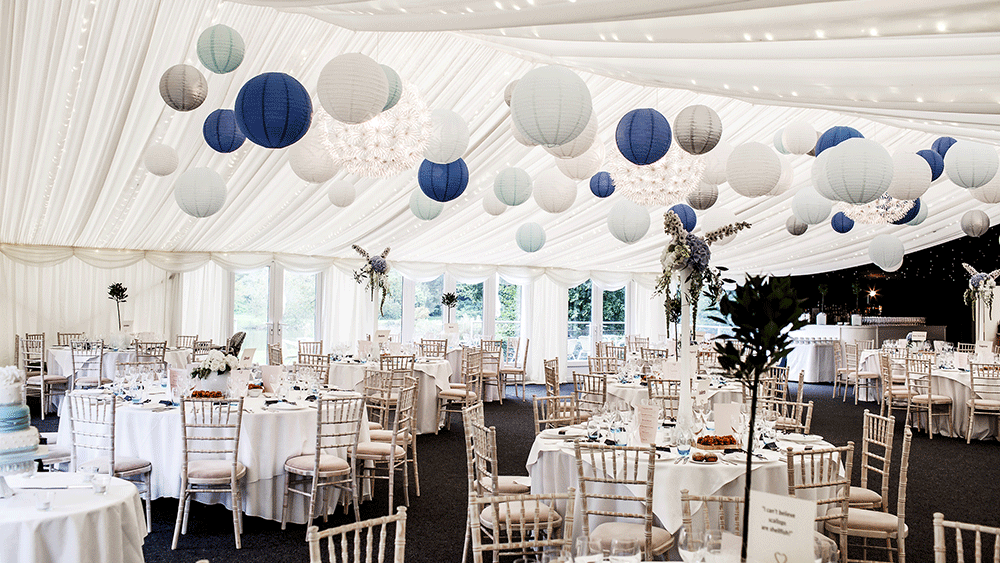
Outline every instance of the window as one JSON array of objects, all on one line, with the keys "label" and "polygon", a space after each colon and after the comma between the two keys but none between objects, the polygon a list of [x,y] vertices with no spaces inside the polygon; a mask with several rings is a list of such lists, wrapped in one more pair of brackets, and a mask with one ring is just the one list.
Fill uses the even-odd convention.
[{"label": "window", "polygon": [[602,338],[604,341],[613,342],[617,345],[624,345],[626,340],[625,325],[625,287],[615,291],[603,291],[602,318]]},{"label": "window", "polygon": [[270,329],[270,302],[271,290],[270,275],[271,269],[267,267],[247,272],[235,273],[234,309],[234,332],[243,331],[247,333],[243,343],[243,348],[256,348],[254,361],[258,363],[266,363]]},{"label": "window", "polygon": [[413,334],[414,340],[442,333],[444,318],[444,306],[440,304],[444,285],[444,275],[428,282],[420,282],[415,284],[414,301],[414,330]]},{"label": "window", "polygon": [[587,281],[568,290],[568,323],[567,346],[567,357],[568,361],[587,359],[592,349],[591,336],[592,304],[592,293],[591,280]]},{"label": "window", "polygon": [[483,295],[484,291],[484,283],[472,284],[457,283],[455,290],[458,301],[453,314],[452,322],[458,322],[460,338],[464,341],[473,342],[482,338],[483,333],[484,307]]},{"label": "window", "polygon": [[316,341],[318,332],[316,326],[317,322],[316,305],[318,275],[285,271],[282,292],[283,296],[282,319],[282,350],[286,357],[293,353],[297,353],[299,340]]},{"label": "window", "polygon": [[507,283],[501,278],[498,287],[498,303],[496,308],[495,327],[495,334],[498,339],[505,339],[511,337],[519,337],[521,333],[521,308],[522,290],[521,286]]},{"label": "window", "polygon": [[[394,270],[390,270],[389,277],[390,291],[382,308],[382,313],[379,318],[378,324],[378,328],[382,330],[390,330],[391,334],[399,335],[401,333],[403,293],[403,279],[400,273]],[[379,295],[376,295],[376,306],[378,306]]]}]

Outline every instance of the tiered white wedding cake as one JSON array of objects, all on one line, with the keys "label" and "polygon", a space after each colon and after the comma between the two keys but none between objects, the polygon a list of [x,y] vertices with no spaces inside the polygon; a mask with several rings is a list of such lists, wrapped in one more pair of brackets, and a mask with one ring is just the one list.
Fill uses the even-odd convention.
[{"label": "tiered white wedding cake", "polygon": [[0,467],[30,459],[38,451],[39,434],[36,428],[30,426],[30,412],[23,399],[23,387],[25,383],[24,373],[14,366],[0,367]]}]

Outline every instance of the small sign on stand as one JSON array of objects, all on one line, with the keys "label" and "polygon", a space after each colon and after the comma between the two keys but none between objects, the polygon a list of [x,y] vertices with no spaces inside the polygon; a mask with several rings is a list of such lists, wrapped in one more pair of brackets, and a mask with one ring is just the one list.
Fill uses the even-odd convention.
[{"label": "small sign on stand", "polygon": [[814,561],[814,534],[817,505],[815,501],[772,494],[754,490],[751,494],[749,504],[750,514],[748,522],[748,542],[747,561],[784,562]]}]

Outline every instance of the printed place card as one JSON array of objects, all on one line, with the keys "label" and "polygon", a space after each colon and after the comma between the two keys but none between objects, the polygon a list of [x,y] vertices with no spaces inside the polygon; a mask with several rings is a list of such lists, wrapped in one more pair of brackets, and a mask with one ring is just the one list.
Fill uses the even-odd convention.
[{"label": "printed place card", "polygon": [[694,401],[697,404],[705,404],[709,399],[709,393],[710,381],[706,379],[703,379],[698,381],[695,392]]},{"label": "printed place card", "polygon": [[961,352],[954,352],[954,367],[957,369],[966,370],[970,370],[970,364],[969,353]]},{"label": "printed place card", "polygon": [[644,444],[648,444],[655,443],[656,439],[657,425],[657,412],[660,408],[656,405],[644,399],[636,408],[638,423],[638,427],[639,441]]},{"label": "printed place card", "polygon": [[748,524],[748,544],[747,561],[766,563],[801,563],[814,561],[814,541],[815,519],[817,510],[815,501],[783,496],[752,490],[749,503],[750,513]]}]

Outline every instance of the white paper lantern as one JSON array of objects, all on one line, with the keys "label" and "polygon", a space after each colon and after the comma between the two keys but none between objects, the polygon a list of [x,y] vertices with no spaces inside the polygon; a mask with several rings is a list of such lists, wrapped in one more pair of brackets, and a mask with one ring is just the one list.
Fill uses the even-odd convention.
[{"label": "white paper lantern", "polygon": [[202,218],[210,216],[218,212],[225,203],[227,195],[225,182],[219,173],[209,168],[193,168],[182,173],[175,182],[174,191],[175,200],[183,212],[195,217]]},{"label": "white paper lantern", "polygon": [[922,196],[930,186],[931,170],[926,160],[918,154],[911,152],[897,152],[893,157],[893,177],[887,191],[892,198],[903,200],[914,200]]},{"label": "white paper lantern", "polygon": [[312,183],[322,183],[331,179],[340,168],[328,149],[321,144],[321,139],[317,128],[311,127],[309,132],[300,140],[289,147],[288,152],[288,161],[292,170],[299,178]]},{"label": "white paper lantern", "polygon": [[524,136],[517,128],[512,121],[511,128],[512,136],[518,143],[528,147],[538,146],[538,144]]},{"label": "white paper lantern", "polygon": [[697,188],[686,197],[686,200],[691,207],[696,210],[707,210],[715,204],[718,198],[719,192],[717,185],[701,182]]},{"label": "white paper lantern", "polygon": [[538,144],[549,147],[559,146],[571,141],[583,132],[592,114],[592,98],[586,84],[577,74],[567,68],[556,66],[544,66],[529,71],[517,83],[511,96],[511,116],[514,124],[523,136]]},{"label": "white paper lantern", "polygon": [[433,200],[428,197],[418,188],[412,192],[409,202],[409,206],[412,213],[418,218],[425,221],[429,221],[435,219],[443,210],[445,204]]},{"label": "white paper lantern", "polygon": [[916,226],[921,224],[927,218],[929,211],[929,205],[925,200],[921,200],[921,204],[917,214],[913,219],[905,224],[908,226]]},{"label": "white paper lantern", "polygon": [[518,80],[516,79],[510,82],[506,87],[504,93],[504,100],[507,106],[510,108],[513,91],[517,84]]},{"label": "white paper lantern", "polygon": [[432,112],[431,118],[432,122],[432,133],[426,150],[424,154],[425,159],[438,164],[448,164],[462,157],[468,148],[470,137],[470,133],[466,121],[459,115],[453,111],[446,109],[437,109]]},{"label": "white paper lantern", "polygon": [[799,121],[788,124],[782,131],[781,140],[782,145],[787,152],[798,155],[803,155],[815,148],[817,137],[816,132],[810,124]]},{"label": "white paper lantern", "polygon": [[733,149],[729,143],[721,142],[710,152],[705,157],[705,168],[702,178],[703,182],[718,185],[726,182],[726,168],[728,159]]},{"label": "white paper lantern", "polygon": [[957,141],[947,151],[944,158],[945,171],[952,182],[961,187],[971,189],[981,187],[993,179],[1000,166],[1000,158],[995,147],[971,141]]},{"label": "white paper lantern", "polygon": [[144,164],[149,172],[158,176],[166,176],[173,173],[177,169],[178,163],[178,156],[176,150],[169,146],[158,143],[154,143],[148,146],[144,154]]},{"label": "white paper lantern", "polygon": [[993,179],[978,188],[968,190],[968,193],[975,199],[984,203],[1000,203],[1000,172],[993,177]]},{"label": "white paper lantern", "polygon": [[[712,231],[731,224],[738,222],[738,218],[732,210],[722,207],[718,207],[707,211],[701,218],[701,226],[704,235]],[[726,245],[733,241],[738,235],[735,234],[724,237],[713,244],[718,245]]]},{"label": "white paper lantern", "polygon": [[809,225],[801,221],[793,214],[786,219],[786,230],[793,236],[799,236],[805,233]]},{"label": "white paper lantern", "polygon": [[491,216],[498,216],[505,212],[507,208],[507,205],[500,201],[492,191],[487,190],[484,194],[483,205],[484,210]]},{"label": "white paper lantern", "polygon": [[532,222],[521,225],[516,232],[515,238],[518,245],[524,252],[535,252],[541,249],[545,243],[546,239],[546,235],[544,229],[537,223]]},{"label": "white paper lantern", "polygon": [[871,241],[869,248],[869,255],[873,263],[886,271],[895,271],[902,263],[905,251],[903,243],[896,236],[885,234],[880,234]]},{"label": "white paper lantern", "polygon": [[532,190],[532,181],[527,172],[522,169],[511,167],[500,171],[494,181],[494,193],[496,197],[501,203],[511,206],[516,206],[522,204],[531,196]]},{"label": "white paper lantern", "polygon": [[961,228],[965,234],[971,237],[979,237],[987,232],[990,226],[990,219],[986,213],[977,209],[966,211],[961,220]]},{"label": "white paper lantern", "polygon": [[548,152],[554,156],[565,159],[571,158],[575,158],[582,155],[593,147],[597,138],[598,122],[596,112],[592,112],[586,127],[581,134],[571,141],[562,145],[554,147],[542,147]]},{"label": "white paper lantern", "polygon": [[789,191],[793,185],[794,179],[794,170],[791,165],[789,158],[783,156],[779,157],[781,165],[781,174],[778,182],[774,188],[767,194],[770,196],[779,196]]},{"label": "white paper lantern", "polygon": [[356,189],[353,183],[345,180],[341,180],[332,183],[327,190],[328,197],[332,204],[338,207],[346,207],[352,204],[356,196]]},{"label": "white paper lantern", "polygon": [[726,170],[726,175],[729,185],[738,193],[746,197],[758,197],[766,195],[777,185],[781,175],[781,163],[777,154],[764,144],[755,142],[749,142],[734,148],[727,161]]},{"label": "white paper lantern", "polygon": [[838,144],[835,150],[826,161],[825,170],[830,189],[836,200],[854,204],[863,204],[873,201],[885,193],[893,179],[893,160],[888,151],[875,141],[862,138],[850,138]]},{"label": "white paper lantern", "polygon": [[648,232],[651,222],[649,211],[644,207],[626,199],[621,199],[613,206],[609,212],[607,220],[608,229],[615,238],[627,244],[631,244],[641,239]]},{"label": "white paper lantern", "polygon": [[802,222],[809,225],[814,225],[822,223],[826,221],[832,211],[833,203],[816,192],[816,190],[808,186],[802,188],[793,196],[792,203],[792,210],[795,216]]},{"label": "white paper lantern", "polygon": [[811,171],[812,185],[818,194],[829,200],[834,200],[835,196],[828,181],[825,168],[827,161],[836,150],[835,146],[821,152],[819,156],[814,159],[811,166]]},{"label": "white paper lantern", "polygon": [[347,53],[336,57],[329,61],[320,72],[317,89],[320,101],[327,113],[339,121],[350,124],[358,124],[367,121],[382,111],[388,101],[389,87],[387,76],[381,65],[369,57],[360,53]]},{"label": "white paper lantern", "polygon": [[566,177],[556,169],[547,169],[538,175],[533,183],[532,196],[541,209],[550,213],[559,213],[568,210],[575,201],[577,194],[577,182]]},{"label": "white paper lantern", "polygon": [[673,124],[673,131],[675,139],[682,149],[689,153],[698,155],[707,153],[716,147],[721,137],[722,131],[722,123],[717,113],[712,109],[703,105],[693,105],[681,110],[676,117]]},{"label": "white paper lantern", "polygon": [[601,142],[594,142],[590,150],[575,158],[567,159],[556,158],[555,161],[557,167],[563,174],[572,179],[580,181],[588,179],[595,174],[600,171],[605,159],[605,145]]},{"label": "white paper lantern", "polygon": [[783,130],[777,130],[772,139],[772,143],[775,149],[778,153],[787,155],[790,151],[787,151],[783,145],[782,140]]},{"label": "white paper lantern", "polygon": [[207,81],[199,70],[192,66],[184,64],[178,64],[167,69],[161,76],[159,87],[161,97],[168,106],[178,111],[190,111],[199,107],[205,100],[208,88]]},{"label": "white paper lantern", "polygon": [[380,64],[386,76],[388,88],[387,100],[382,110],[383,112],[393,108],[401,99],[404,88],[404,83],[395,70],[385,64]]}]

